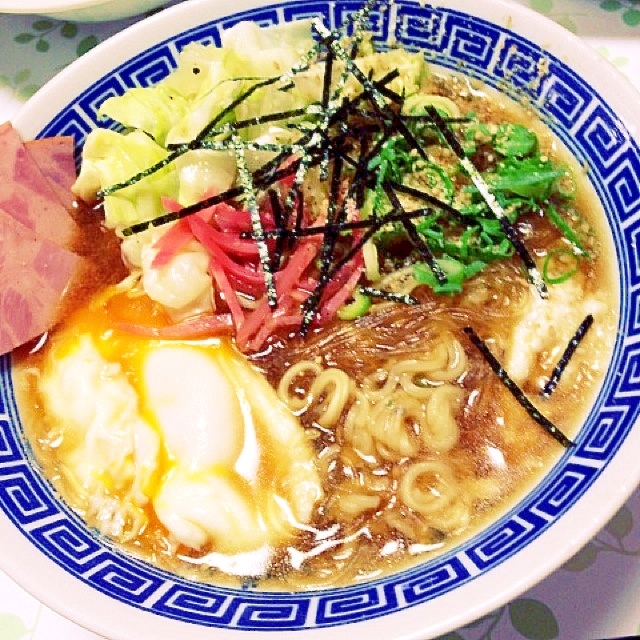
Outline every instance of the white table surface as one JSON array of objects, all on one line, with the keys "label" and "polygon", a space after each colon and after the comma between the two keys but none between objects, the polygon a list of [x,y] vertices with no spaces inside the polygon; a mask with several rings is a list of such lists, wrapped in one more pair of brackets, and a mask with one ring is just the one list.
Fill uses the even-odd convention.
[{"label": "white table surface", "polygon": [[[571,560],[543,581],[514,601],[476,622],[445,636],[447,640],[554,640],[610,640],[617,637],[640,635],[640,488],[604,529]],[[0,122],[10,119],[34,91],[84,51],[140,18],[105,23],[75,24],[38,17],[0,14]],[[632,82],[640,91],[640,0],[513,0],[542,13],[580,36]],[[72,623],[41,603],[0,572],[0,640],[102,640],[99,636]]]}]

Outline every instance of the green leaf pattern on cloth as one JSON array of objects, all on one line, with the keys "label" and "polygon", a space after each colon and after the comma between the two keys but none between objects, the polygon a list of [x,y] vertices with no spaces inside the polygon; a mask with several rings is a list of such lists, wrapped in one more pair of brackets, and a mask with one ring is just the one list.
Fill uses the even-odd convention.
[{"label": "green leaf pattern on cloth", "polygon": [[[68,40],[74,40],[78,38],[81,31],[78,24],[66,21],[61,21],[50,19],[40,18],[32,22],[30,30],[17,34],[14,38],[15,42],[22,45],[30,45],[34,46],[35,50],[40,53],[46,53],[50,51],[52,38],[59,37]],[[87,36],[81,38],[77,45],[75,53],[79,56],[85,53],[98,43],[98,39],[94,36]]]},{"label": "green leaf pattern on cloth", "polygon": [[556,6],[554,0],[530,0],[530,7],[536,11],[548,17],[573,33],[577,33],[578,27],[572,18],[570,13],[559,11]]},{"label": "green leaf pattern on cloth", "polygon": [[[622,22],[629,27],[633,27],[640,26],[640,0],[600,0],[599,5],[600,9],[607,12],[619,12]],[[568,11],[563,11],[558,7],[563,4],[554,0],[529,0],[529,6],[536,11],[547,16],[574,33],[578,33],[578,28],[576,23]]]},{"label": "green leaf pattern on cloth", "polygon": [[522,640],[554,640],[560,637],[559,625],[551,608],[544,603],[534,598],[528,597],[522,597],[515,600],[503,607],[473,622],[456,632],[441,636],[436,640],[502,640],[506,638]]},{"label": "green leaf pattern on cloth", "polygon": [[31,633],[31,631],[20,617],[14,614],[0,612],[0,640],[22,640],[27,638]]},{"label": "green leaf pattern on cloth", "polygon": [[604,10],[613,12],[620,11],[623,22],[629,26],[635,26],[640,25],[640,3],[636,0],[629,0],[625,2],[621,0],[602,0],[600,3],[600,8]]},{"label": "green leaf pattern on cloth", "polygon": [[553,613],[547,605],[537,600],[530,598],[522,598],[514,601],[507,606],[510,620],[513,626],[522,636],[528,640],[553,640],[559,637],[559,626]]},{"label": "green leaf pattern on cloth", "polygon": [[623,506],[599,534],[565,564],[564,568],[570,571],[584,571],[594,564],[599,554],[603,552],[616,553],[626,556],[640,557],[640,544],[627,541],[634,528],[634,522],[633,513],[627,506]]},{"label": "green leaf pattern on cloth", "polygon": [[0,74],[0,88],[6,88],[11,92],[20,100],[25,100],[32,96],[40,86],[32,80],[32,73],[31,69],[26,68],[18,70],[15,74],[10,76],[6,74]]}]

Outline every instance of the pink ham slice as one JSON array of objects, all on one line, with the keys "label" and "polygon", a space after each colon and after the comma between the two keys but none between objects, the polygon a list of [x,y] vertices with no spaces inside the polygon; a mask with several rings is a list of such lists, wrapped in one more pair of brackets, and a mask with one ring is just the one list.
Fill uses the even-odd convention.
[{"label": "pink ham slice", "polygon": [[46,332],[55,324],[63,294],[75,276],[80,272],[84,259],[68,249],[38,235],[0,208],[0,353],[6,353]]},{"label": "pink ham slice", "polygon": [[47,179],[51,187],[64,207],[69,211],[74,211],[75,198],[71,190],[76,178],[76,170],[74,154],[74,140],[72,136],[54,136],[25,142],[25,146],[31,156],[42,173]]},{"label": "pink ham slice", "polygon": [[18,133],[9,122],[0,126],[0,208],[40,236],[63,246],[69,246],[77,232],[77,225],[65,207],[61,203],[46,177],[26,148]]}]

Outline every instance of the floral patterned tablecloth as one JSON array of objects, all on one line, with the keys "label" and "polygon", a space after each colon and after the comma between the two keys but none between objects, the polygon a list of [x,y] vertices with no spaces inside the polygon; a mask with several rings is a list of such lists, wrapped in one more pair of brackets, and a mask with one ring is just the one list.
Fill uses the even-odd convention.
[{"label": "floral patterned tablecloth", "polygon": [[[561,568],[517,599],[477,621],[445,636],[439,640],[554,640],[610,640],[617,637],[640,635],[640,488],[633,495],[602,531]],[[0,15],[0,122],[11,118],[38,88],[77,57],[82,55],[98,43],[144,16],[115,22],[79,24],[36,16]],[[640,90],[640,0],[512,0],[536,10],[583,38],[624,75]],[[79,627],[43,605],[0,572],[0,640],[101,640],[97,635]]]}]

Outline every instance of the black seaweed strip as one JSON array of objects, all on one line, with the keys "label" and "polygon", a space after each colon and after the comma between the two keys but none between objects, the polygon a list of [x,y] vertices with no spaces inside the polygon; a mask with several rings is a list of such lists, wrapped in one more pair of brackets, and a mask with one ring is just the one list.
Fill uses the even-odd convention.
[{"label": "black seaweed strip", "polygon": [[266,294],[269,306],[274,310],[278,303],[273,270],[273,261],[269,251],[269,247],[264,232],[264,228],[261,216],[258,192],[255,187],[253,174],[247,169],[246,160],[242,147],[242,143],[236,136],[232,140],[232,146],[237,158],[239,180],[243,189],[243,194],[247,201],[247,209],[249,213],[254,239],[257,247],[264,278]]},{"label": "black seaweed strip", "polygon": [[[197,145],[201,140],[214,132],[216,126],[224,116],[258,89],[282,80],[283,76],[269,78],[255,84],[233,101],[206,126],[201,131],[196,138],[186,145],[175,148],[176,155],[170,157],[121,183],[109,187],[98,192],[98,197],[102,198],[123,188],[145,177],[167,165],[189,149],[191,145]],[[125,235],[131,235],[145,230],[151,226],[159,226],[184,216],[176,216],[172,214],[165,214],[152,221],[145,222],[134,225],[125,230]],[[362,22],[370,12],[376,1],[368,0],[366,4],[358,11],[346,17],[344,28],[358,21]],[[394,72],[390,72],[386,77],[391,77]],[[229,198],[237,196],[229,196]]]},{"label": "black seaweed strip", "polygon": [[545,429],[547,433],[557,440],[560,444],[566,448],[574,446],[573,442],[563,434],[561,430],[540,412],[531,402],[517,384],[513,381],[485,343],[478,335],[472,327],[467,326],[463,330],[486,360],[492,370],[521,406],[526,410],[530,417]]},{"label": "black seaweed strip", "polygon": [[[191,215],[206,208],[232,199],[242,195],[242,188],[232,188],[227,191],[185,208],[178,212],[167,213],[152,219],[135,224],[123,230],[123,235],[128,236],[145,231],[151,227],[157,227]],[[263,188],[295,172],[300,162],[299,159],[283,170],[279,168],[282,163],[291,157],[289,151],[283,151],[260,168],[254,175],[254,179],[259,187]],[[361,93],[346,104],[340,107],[334,115],[333,120],[343,118],[350,107],[366,98],[365,94]],[[393,70],[381,79],[380,83],[392,81],[397,72]],[[304,145],[310,142],[313,133],[309,132],[296,144]],[[200,141],[192,141],[188,144],[196,148]],[[122,183],[117,188],[123,188],[129,185],[131,178],[126,183]],[[150,169],[146,169],[143,173],[147,176]],[[317,158],[313,164],[318,164],[319,160]],[[107,189],[115,190],[115,186]],[[270,175],[275,177],[269,179]]]},{"label": "black seaweed strip", "polygon": [[409,195],[422,200],[444,211],[454,217],[459,223],[466,224],[468,220],[465,216],[452,206],[445,202],[428,193],[412,187],[393,181],[389,181],[395,191]]},{"label": "black seaweed strip", "polygon": [[296,205],[297,209],[296,212],[296,216],[294,228],[296,233],[299,233],[302,227],[302,224],[304,212],[304,194],[299,188],[296,197]]},{"label": "black seaweed strip", "polygon": [[[429,161],[428,156],[415,137],[410,131],[399,115],[382,108],[378,105],[375,94],[370,90],[368,86],[363,85],[363,92],[367,97],[370,104],[383,122],[390,119],[391,125],[395,126],[396,130],[402,135],[412,148],[414,148],[425,161]],[[385,135],[392,135],[390,127],[388,125],[384,127],[385,131]]]},{"label": "black seaweed strip", "polygon": [[[286,225],[283,219],[283,212],[280,200],[278,194],[274,189],[270,188],[267,192],[269,200],[274,217],[274,221],[276,228],[284,228]],[[276,241],[272,255],[272,264],[276,271],[279,269],[282,263],[282,254],[284,246],[284,238],[279,236]],[[264,233],[266,239],[268,238],[266,229]]]},{"label": "black seaweed strip", "polygon": [[[366,196],[366,181],[358,177],[366,172],[368,163],[368,154],[369,150],[368,145],[368,138],[364,137],[361,143],[359,156],[356,167],[355,176],[356,177],[354,190],[355,192],[354,197],[357,210],[361,210],[364,205]],[[371,212],[374,217],[376,212]]]},{"label": "black seaweed strip", "polygon": [[[303,116],[309,113],[307,108],[299,108],[286,111],[272,113],[230,123],[224,125],[218,129],[213,129],[210,133],[211,136],[223,135],[229,133],[235,133],[249,127],[272,122],[276,122],[281,120]],[[201,140],[194,140],[192,144],[196,145],[202,142]],[[169,150],[174,147],[179,145],[168,145]]]},{"label": "black seaweed strip", "polygon": [[332,267],[328,278],[334,277],[346,264],[348,264],[363,247],[366,243],[379,229],[382,224],[380,221],[375,221],[375,223],[370,226],[360,239],[350,247],[349,251],[336,263]]},{"label": "black seaweed strip", "polygon": [[420,254],[430,267],[439,284],[443,285],[447,283],[448,279],[445,273],[438,263],[433,253],[429,247],[424,241],[420,235],[415,225],[410,221],[405,219],[402,223],[413,245],[416,247]]},{"label": "black seaweed strip", "polygon": [[361,293],[373,297],[414,306],[420,304],[420,300],[409,294],[400,294],[392,291],[382,290],[373,287],[365,286],[360,286]]},{"label": "black seaweed strip", "polygon": [[426,105],[425,110],[434,123],[439,132],[440,132],[456,155],[461,160],[466,158],[463,147],[444,119],[432,105]]},{"label": "black seaweed strip", "polygon": [[226,191],[201,201],[195,204],[183,208],[176,212],[169,212],[145,221],[130,226],[122,230],[123,236],[128,237],[143,232],[152,227],[158,227],[176,221],[212,206],[232,199],[242,195],[243,191],[242,187],[234,187]]},{"label": "black seaweed strip", "polygon": [[[325,234],[330,226],[333,232],[338,233],[355,230],[375,228],[377,230],[387,223],[392,222],[401,222],[404,220],[411,220],[433,214],[434,210],[430,208],[409,211],[402,211],[389,214],[383,218],[373,218],[349,222],[335,223],[332,225],[322,225],[297,229],[279,228],[272,231],[265,231],[265,238],[291,237],[302,238],[317,235]],[[246,239],[251,237],[251,232],[241,232],[240,237]]]},{"label": "black seaweed strip", "polygon": [[[319,164],[321,168],[321,174],[324,173],[325,166],[328,166],[326,149],[330,144],[328,129],[322,133],[320,144],[307,147],[299,161],[292,185],[288,195],[285,201],[284,212],[284,218],[288,224],[296,204],[297,198],[301,192],[303,183],[310,168]],[[295,213],[298,216],[299,211]]]},{"label": "black seaweed strip", "polygon": [[[186,207],[176,212],[167,213],[131,226],[124,229],[122,232],[124,236],[130,236],[144,231],[151,227],[157,227],[170,222],[178,220],[220,203],[229,201],[242,195],[243,191],[242,187],[232,187],[231,189]],[[282,169],[264,171],[260,177],[259,187],[264,188],[294,173],[297,167],[298,161],[293,161],[290,165]]]},{"label": "black seaweed strip", "polygon": [[394,114],[393,121],[398,130],[405,139],[412,149],[415,149],[422,159],[428,162],[430,161],[428,155],[408,127],[402,117],[398,114]]},{"label": "black seaweed strip", "polygon": [[[520,236],[517,230],[509,221],[506,215],[504,216],[496,216],[500,223],[505,234],[518,253],[529,274],[530,282],[535,283],[541,296],[546,298],[547,292],[546,286],[543,281],[536,282],[534,275],[538,271],[534,260]],[[426,110],[449,145],[459,159],[469,162],[460,143],[453,132],[432,105],[427,105]],[[490,210],[495,214],[491,205]],[[477,175],[481,177],[479,171]]]},{"label": "black seaweed strip", "polygon": [[[329,220],[323,244],[323,253],[321,261],[321,271],[318,283],[314,291],[305,302],[303,306],[303,319],[300,331],[301,335],[305,335],[316,314],[318,305],[323,291],[329,281],[356,253],[375,232],[375,228],[370,229],[361,240],[337,265],[331,266],[332,255],[338,235],[337,231],[333,230],[333,221]],[[364,98],[371,99],[370,94],[366,89],[354,100],[346,102],[343,106],[344,111]],[[334,166],[333,183],[331,191],[331,198],[337,200],[338,190],[340,186],[336,181],[336,173]],[[335,153],[333,163],[347,159],[350,164],[354,164],[353,160],[340,153]],[[382,81],[387,82],[396,77],[393,72],[386,75]],[[343,206],[339,214],[342,218],[346,217],[346,210]],[[366,170],[366,163],[361,163],[359,168],[356,162],[357,169]],[[356,182],[355,177],[349,188],[350,193]],[[333,123],[341,121],[334,114]],[[331,254],[327,252],[329,247]],[[382,110],[377,111],[382,114]],[[345,222],[343,220],[337,222]]]},{"label": "black seaweed strip", "polygon": [[96,195],[97,199],[102,199],[127,187],[138,182],[146,177],[155,173],[173,162],[182,155],[191,149],[191,143],[183,145],[177,146],[173,149],[173,152],[169,154],[163,159],[157,163],[132,176],[121,182],[116,183],[98,191]]},{"label": "black seaweed strip", "polygon": [[[226,191],[184,208],[177,212],[170,212],[126,228],[122,232],[124,236],[130,236],[144,231],[151,227],[156,227],[186,217],[211,206],[237,198],[243,194],[243,187],[233,187]],[[257,170],[254,174],[254,183],[258,189],[263,189],[296,172],[301,160],[297,158],[292,160],[286,167],[282,168],[281,164],[292,157],[286,152],[275,157]],[[313,166],[320,162],[320,158],[314,155],[313,160],[309,165]],[[300,144],[305,144],[309,140],[301,141]],[[306,137],[310,138],[311,134]]]},{"label": "black seaweed strip", "polygon": [[245,100],[253,94],[256,90],[275,83],[281,80],[281,76],[269,78],[252,86],[232,101],[198,133],[194,140],[201,140],[209,136],[219,122],[230,113]]},{"label": "black seaweed strip", "polygon": [[[388,87],[383,84],[376,80],[371,80],[372,84],[378,92],[386,97],[391,101],[399,105],[403,103],[403,97],[399,94]],[[396,76],[399,75],[399,71],[395,70]]]},{"label": "black seaweed strip", "polygon": [[595,320],[592,315],[588,314],[584,319],[569,342],[564,352],[559,360],[550,377],[544,386],[542,393],[543,396],[548,397],[551,395],[557,386],[564,371],[583,338]]},{"label": "black seaweed strip", "polygon": [[[370,144],[371,140],[369,136],[365,135],[366,131],[359,132],[357,128],[354,133],[360,138],[359,153],[358,158],[355,164],[354,178],[352,183],[349,188],[349,196],[354,198],[356,208],[360,211],[364,205],[366,194],[368,170],[368,165],[370,161]],[[377,216],[373,211],[372,216]]]},{"label": "black seaweed strip", "polygon": [[323,292],[331,277],[332,272],[331,265],[333,258],[336,244],[339,234],[335,229],[335,224],[343,222],[346,216],[346,208],[338,206],[342,177],[342,169],[343,165],[340,155],[334,159],[328,209],[326,230],[324,234],[321,255],[320,273],[316,287],[303,305],[303,317],[300,332],[304,336],[316,315],[318,306]]},{"label": "black seaweed strip", "polygon": [[[432,128],[435,129],[437,128],[431,117],[427,114],[402,114],[401,117],[404,122],[419,122]],[[457,118],[443,118],[443,121],[448,124],[452,124],[467,123],[471,121],[471,118],[465,116]],[[354,112],[364,118],[371,118],[376,117],[379,115],[372,110],[368,110],[363,108],[360,108]],[[388,118],[390,124],[392,122],[392,118],[390,114]]]},{"label": "black seaweed strip", "polygon": [[[402,223],[411,242],[429,266],[438,282],[442,285],[447,284],[447,277],[427,243],[423,240],[416,227],[410,219],[403,218]],[[396,193],[389,183],[385,181],[383,185],[385,192],[389,198],[394,210],[406,212],[399,200]]]},{"label": "black seaweed strip", "polygon": [[387,88],[388,84],[395,79],[400,76],[398,69],[393,69],[386,74],[381,78],[377,80],[373,81],[373,83],[377,90],[381,93],[387,90],[389,94],[394,96],[394,97],[399,95]]},{"label": "black seaweed strip", "polygon": [[[341,58],[346,62],[350,72],[362,86],[364,92],[369,98],[373,105],[376,109],[380,108],[377,103],[377,99],[376,92],[380,93],[369,79],[347,54],[343,47],[337,42],[338,34],[334,32],[330,32],[325,37],[320,32],[319,28],[315,22],[312,27],[317,34],[322,43],[329,49],[333,50],[337,57]],[[354,64],[347,64],[350,62]]]},{"label": "black seaweed strip", "polygon": [[[352,70],[353,75],[363,84],[363,93],[367,95],[369,101],[376,113],[384,119],[385,116],[391,119],[392,123],[409,144],[425,161],[429,161],[428,156],[418,141],[408,128],[402,117],[399,114],[392,111],[386,111],[380,107],[374,93],[364,81],[364,75],[358,70]],[[401,105],[403,101],[403,97],[384,86],[389,82],[382,84],[375,82],[370,82],[371,87],[376,91],[393,101]],[[389,73],[385,78],[390,75]]]},{"label": "black seaweed strip", "polygon": [[333,67],[335,56],[329,48],[325,61],[325,66],[323,80],[322,96],[321,103],[324,110],[328,109],[331,96],[331,86]]},{"label": "black seaweed strip", "polygon": [[[164,159],[127,179],[98,191],[97,198],[103,198],[127,187],[137,182],[169,165],[186,152],[203,148],[205,144],[203,140],[195,139],[187,143],[167,145],[167,149],[171,151]],[[301,108],[293,110],[275,113],[235,122],[223,130],[212,130],[211,135],[220,135],[239,131],[248,127],[305,115],[308,110]]]},{"label": "black seaweed strip", "polygon": [[[327,112],[331,98],[331,87],[333,68],[333,64],[335,60],[335,56],[332,50],[328,48],[325,63],[323,82],[321,103],[323,111]],[[328,169],[330,149],[327,144],[324,149],[321,174],[323,179],[326,179]]]},{"label": "black seaweed strip", "polygon": [[[330,128],[338,123],[343,123],[346,119],[350,110],[355,105],[366,97],[363,93],[351,99],[344,102],[332,115],[327,124],[327,129],[322,132],[323,142],[321,149],[321,158],[319,162],[322,166],[326,165],[332,141],[329,134]],[[308,132],[304,138],[296,143],[300,146],[303,146],[308,143],[315,132],[313,130]],[[394,78],[394,73],[388,73],[381,81],[387,82]],[[285,218],[289,219],[290,215],[290,211],[285,206]],[[299,196],[300,193],[299,185],[294,184]],[[334,136],[334,140],[339,140],[340,136]],[[300,215],[298,215],[298,220],[300,220]],[[302,162],[306,162],[303,158]],[[314,164],[318,164],[317,160]]]}]

